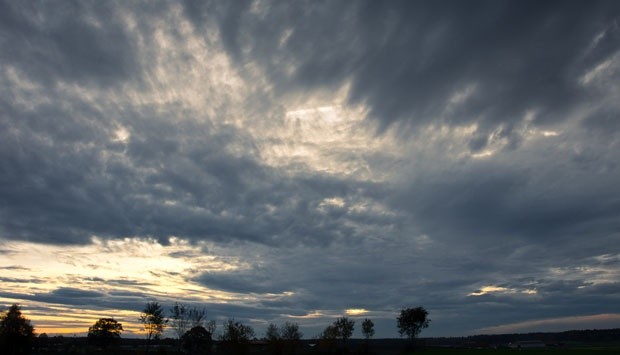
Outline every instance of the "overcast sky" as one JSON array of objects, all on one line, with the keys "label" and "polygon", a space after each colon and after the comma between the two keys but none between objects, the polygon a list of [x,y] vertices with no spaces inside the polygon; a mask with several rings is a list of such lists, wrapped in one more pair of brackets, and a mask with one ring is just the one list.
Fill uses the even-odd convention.
[{"label": "overcast sky", "polygon": [[361,337],[361,319],[374,319],[378,337],[397,337],[395,317],[402,307],[425,306],[433,322],[421,335],[434,336],[620,327],[620,1],[260,1],[78,1],[0,1],[0,306],[19,302],[39,333],[83,333],[97,318],[114,316],[131,332],[138,332],[137,315],[147,301],[156,300],[168,308],[176,301],[205,307],[218,324],[230,316],[252,325],[261,337],[268,323],[298,322],[305,337],[312,337],[342,314],[358,320],[354,336]]}]

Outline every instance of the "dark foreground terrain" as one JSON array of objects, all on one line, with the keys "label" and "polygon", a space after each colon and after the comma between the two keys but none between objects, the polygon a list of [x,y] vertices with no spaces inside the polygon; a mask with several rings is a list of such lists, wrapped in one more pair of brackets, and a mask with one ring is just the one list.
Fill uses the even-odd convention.
[{"label": "dark foreground terrain", "polygon": [[[396,351],[384,349],[374,349],[367,353],[355,351],[342,352],[338,351],[330,352],[313,351],[305,350],[298,350],[294,355],[331,354],[336,355],[343,354],[352,355],[356,354],[383,355],[414,355],[418,354],[427,355],[528,355],[551,355],[555,354],[580,355],[620,355],[620,346],[618,347],[589,347],[567,348],[560,349],[556,348],[528,349],[469,349],[447,348],[431,348],[419,349],[411,351]],[[145,349],[108,349],[108,350],[84,348],[74,348],[65,350],[58,352],[45,352],[35,351],[31,353],[35,355],[42,354],[99,354],[103,355],[114,354],[146,354]],[[148,354],[165,354],[172,355],[189,354],[171,349],[152,349]],[[248,355],[269,355],[273,352],[267,351],[254,351],[249,351]]]},{"label": "dark foreground terrain", "polygon": [[[231,348],[222,343],[214,342],[211,347],[200,349],[194,352],[181,351],[176,339],[165,339],[151,345],[148,350],[148,354],[164,354],[169,355],[192,354],[227,355],[243,354],[252,355],[336,355],[344,354],[379,355],[419,354],[430,355],[488,355],[519,354],[536,355],[540,354],[597,355],[620,355],[620,329],[608,329],[604,330],[584,330],[554,333],[543,333],[483,335],[464,337],[438,338],[420,338],[413,345],[402,339],[374,339],[369,342],[361,339],[349,339],[346,344],[339,341],[328,341],[315,339],[303,340],[293,348],[275,349],[264,340],[256,340],[239,348]],[[52,337],[45,339],[37,339],[31,354],[39,355],[50,354],[147,354],[146,344],[143,339],[121,339],[120,343],[103,348],[89,344],[86,338],[70,337]],[[5,354],[0,348],[0,354]]]}]

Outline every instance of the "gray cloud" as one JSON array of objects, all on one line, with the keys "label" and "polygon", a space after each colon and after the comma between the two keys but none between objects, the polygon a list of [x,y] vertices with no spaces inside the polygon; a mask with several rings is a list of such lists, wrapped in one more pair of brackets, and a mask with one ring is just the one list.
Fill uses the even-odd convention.
[{"label": "gray cloud", "polygon": [[260,273],[256,272],[250,273],[236,272],[234,273],[205,273],[196,278],[196,281],[210,288],[238,293],[279,293],[287,291],[279,288],[275,282],[276,276],[268,273]]},{"label": "gray cloud", "polygon": [[[291,180],[280,176],[251,157],[231,157],[224,150],[227,144],[242,142],[243,132],[212,132],[191,124],[169,123],[162,119],[137,117],[133,124],[141,126],[139,131],[132,129],[132,141],[126,148],[127,160],[102,157],[100,149],[108,149],[114,155],[120,147],[110,146],[100,137],[83,136],[62,144],[64,138],[56,137],[52,146],[33,130],[46,128],[26,127],[6,131],[5,142],[16,142],[4,151],[4,188],[1,193],[12,207],[4,209],[6,234],[30,239],[80,242],[89,240],[91,234],[106,236],[147,235],[165,238],[170,235],[179,235],[192,238],[239,239],[287,242],[286,234],[294,233],[308,242],[322,242],[318,238],[329,240],[336,237],[335,221],[311,211],[332,189],[344,192],[355,189],[347,182],[339,179],[318,176]],[[263,210],[266,204],[286,207],[270,215]],[[162,143],[158,138],[162,131],[178,132]],[[29,140],[31,144],[28,152],[23,152],[17,140]],[[56,117],[71,117],[74,113],[57,113]],[[9,120],[22,121],[23,117],[9,115]],[[280,230],[273,227],[284,222]],[[47,116],[48,112],[39,112],[40,116]],[[166,206],[165,201],[175,202]],[[102,127],[106,132],[112,128]]]},{"label": "gray cloud", "polygon": [[[205,17],[200,17],[195,3],[189,2],[188,13],[199,23],[203,23],[207,13],[216,12],[223,40],[229,53],[240,63],[257,61],[282,92],[352,84],[349,102],[369,104],[371,117],[380,121],[383,127],[403,122],[417,129],[431,122],[449,124],[479,124],[477,135],[471,142],[471,149],[479,150],[486,146],[489,132],[499,129],[499,134],[518,144],[519,138],[514,129],[530,109],[538,112],[535,123],[543,125],[566,120],[576,106],[590,102],[593,93],[578,85],[579,77],[617,51],[616,39],[619,33],[616,21],[619,10],[614,2],[576,3],[566,6],[553,2],[489,2],[431,4],[409,1],[385,4],[375,2],[290,4],[273,0],[254,10],[246,1],[204,8]],[[597,121],[618,114],[618,106],[594,112],[589,121]],[[450,109],[451,100],[464,100]],[[472,91],[464,97],[469,87]]]},{"label": "gray cloud", "polygon": [[35,278],[27,278],[29,279],[23,278],[16,278],[4,277],[0,277],[0,281],[8,283],[43,283],[47,280]]},{"label": "gray cloud", "polygon": [[[138,66],[133,46],[127,36],[124,26],[120,23],[117,10],[108,4],[85,4],[77,2],[48,3],[41,6],[11,2],[2,2],[2,31],[8,36],[3,36],[2,47],[11,50],[3,51],[1,59],[5,64],[16,65],[27,75],[36,80],[51,86],[55,85],[58,80],[99,85],[112,85],[135,76]],[[105,18],[105,26],[100,22]]]},{"label": "gray cloud", "polygon": [[[520,237],[539,242],[586,233],[601,236],[607,235],[610,226],[618,225],[619,204],[610,192],[616,188],[610,181],[618,177],[616,170],[598,174],[585,172],[581,163],[562,158],[563,152],[552,152],[550,156],[561,157],[559,162],[537,161],[521,161],[517,156],[508,164],[498,161],[470,164],[461,169],[455,169],[426,172],[422,178],[422,182],[407,187],[408,193],[399,193],[393,200],[399,207],[410,210],[424,229],[429,233],[457,238],[461,235],[478,235],[472,242],[487,240],[480,237],[495,238],[502,235],[508,238]],[[602,164],[613,164],[613,158],[604,151],[597,159]],[[566,170],[566,165],[572,166]]]},{"label": "gray cloud", "polygon": [[0,267],[0,269],[7,270],[21,270],[26,271],[30,270],[30,269],[15,265],[11,265],[13,266]]},{"label": "gray cloud", "polygon": [[21,294],[9,292],[4,292],[0,295],[3,297],[22,299],[48,303],[78,306],[92,305],[97,303],[104,295],[103,293],[67,287],[62,287],[46,293],[28,294]]}]

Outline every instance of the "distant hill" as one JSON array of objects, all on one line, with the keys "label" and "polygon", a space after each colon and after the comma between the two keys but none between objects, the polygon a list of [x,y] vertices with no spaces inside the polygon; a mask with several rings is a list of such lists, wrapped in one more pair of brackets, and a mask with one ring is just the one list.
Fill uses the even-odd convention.
[{"label": "distant hill", "polygon": [[419,340],[428,346],[482,346],[503,345],[520,341],[538,340],[550,345],[564,345],[587,344],[599,343],[604,344],[620,344],[620,327],[613,329],[601,329],[575,330],[560,332],[542,332],[488,335],[478,335],[463,337],[448,337],[422,338]]}]

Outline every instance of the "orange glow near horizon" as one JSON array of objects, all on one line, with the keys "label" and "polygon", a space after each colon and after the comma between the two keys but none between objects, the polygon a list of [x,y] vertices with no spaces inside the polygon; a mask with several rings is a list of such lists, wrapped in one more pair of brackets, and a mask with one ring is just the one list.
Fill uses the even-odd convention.
[{"label": "orange glow near horizon", "polygon": [[[136,299],[144,298],[145,303],[152,297],[165,304],[176,301],[189,302],[230,303],[258,300],[262,295],[246,295],[211,289],[193,280],[203,272],[221,272],[247,268],[248,264],[212,245],[195,245],[171,236],[167,245],[163,245],[152,239],[136,238],[127,238],[115,240],[104,240],[93,236],[91,244],[62,246],[10,241],[3,243],[3,249],[7,251],[0,260],[3,277],[3,290],[8,297],[0,297],[0,309],[15,303],[21,305],[23,314],[33,323],[36,333],[64,334],[85,333],[99,318],[113,318],[122,323],[125,331],[137,334],[144,332],[138,320],[139,312],[123,309],[97,308],[106,304],[136,304]],[[293,294],[285,292],[281,294],[264,295],[271,300],[289,297]],[[207,254],[202,250],[216,251]]]},{"label": "orange glow near horizon", "polygon": [[[71,308],[67,306],[53,305],[46,304],[42,302],[25,302],[15,299],[0,298],[0,303],[12,304],[15,303],[22,305],[22,313],[35,327],[35,333],[39,335],[43,333],[50,335],[83,335],[87,334],[89,328],[98,320],[102,318],[113,318],[122,324],[125,332],[138,335],[143,333],[142,325],[138,322],[139,312],[113,309],[102,310]],[[45,307],[47,311],[40,310]]]}]

